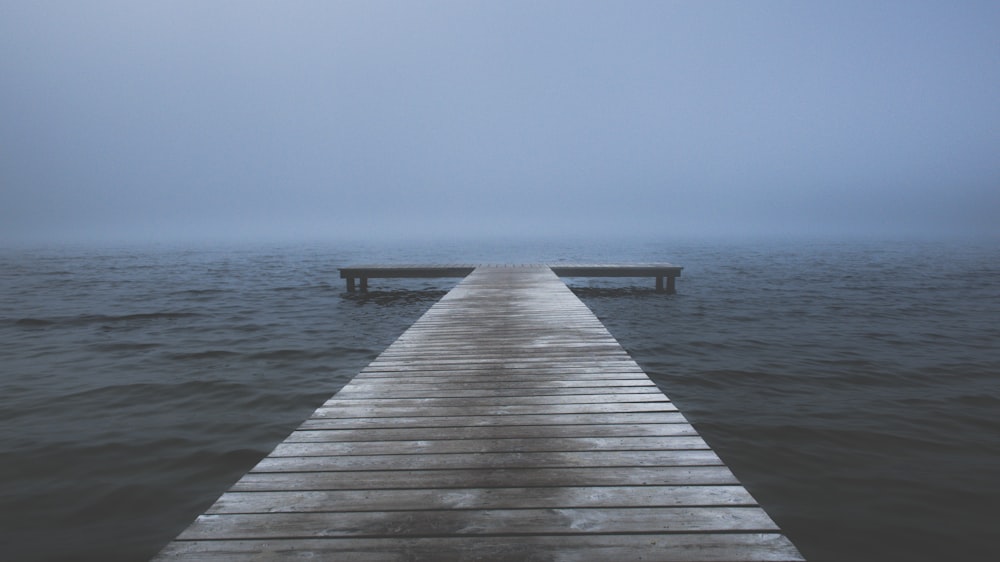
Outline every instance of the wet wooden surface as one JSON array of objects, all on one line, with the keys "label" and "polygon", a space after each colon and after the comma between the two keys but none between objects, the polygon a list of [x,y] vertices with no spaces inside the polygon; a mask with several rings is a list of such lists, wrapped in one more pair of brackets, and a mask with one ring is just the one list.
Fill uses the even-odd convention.
[{"label": "wet wooden surface", "polygon": [[801,560],[799,553],[666,396],[661,393],[594,316],[547,267],[479,267],[465,279],[216,502],[160,554],[159,559],[233,560],[302,558],[372,560]]}]

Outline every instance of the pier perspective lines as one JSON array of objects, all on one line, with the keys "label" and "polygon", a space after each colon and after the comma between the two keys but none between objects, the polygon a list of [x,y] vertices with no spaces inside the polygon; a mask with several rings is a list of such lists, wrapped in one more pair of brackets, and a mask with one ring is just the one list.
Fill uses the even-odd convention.
[{"label": "pier perspective lines", "polygon": [[800,553],[665,395],[656,386],[600,322],[548,266],[477,267],[218,500],[159,554],[158,560],[212,560],[313,558],[355,560],[615,560],[802,561]]}]

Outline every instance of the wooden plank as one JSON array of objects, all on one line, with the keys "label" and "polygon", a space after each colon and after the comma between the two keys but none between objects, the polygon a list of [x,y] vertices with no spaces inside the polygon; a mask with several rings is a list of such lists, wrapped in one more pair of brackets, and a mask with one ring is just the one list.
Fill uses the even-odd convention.
[{"label": "wooden plank", "polygon": [[[343,442],[376,441],[391,445],[393,441],[406,441],[427,440],[429,435],[438,440],[489,440],[531,438],[532,426],[508,425],[504,426],[477,426],[435,427],[432,433],[423,427],[407,427],[352,429],[337,428],[333,429],[306,430],[300,429],[291,433],[284,443],[309,442]],[[553,425],[544,426],[538,433],[547,439],[558,443],[575,438],[648,437],[696,436],[697,433],[691,425],[684,423],[647,423],[643,424],[605,424]]]},{"label": "wooden plank", "polygon": [[595,437],[554,439],[547,437],[494,439],[440,439],[352,442],[329,442],[325,443],[294,441],[287,440],[276,447],[269,457],[289,457],[420,454],[522,452],[576,452],[598,450],[605,452],[618,451],[650,451],[709,449],[702,437],[690,436],[664,437]]},{"label": "wooden plank", "polygon": [[339,428],[350,429],[359,428],[440,427],[510,426],[545,426],[578,424],[587,425],[598,423],[617,424],[648,423],[666,424],[673,423],[688,423],[680,412],[622,412],[599,414],[555,414],[521,415],[459,416],[430,416],[387,418],[322,418],[314,417],[303,422],[299,429],[324,429]]},{"label": "wooden plank", "polygon": [[[468,334],[457,333],[450,336],[438,333],[404,345],[394,346],[387,350],[388,355],[380,356],[376,361],[382,361],[394,357],[434,357],[456,355],[470,357],[487,357],[506,354],[516,349],[518,359],[522,357],[554,357],[583,355],[588,358],[598,356],[616,361],[632,361],[623,350],[589,344],[572,346],[559,341],[540,342],[534,339],[519,341],[510,331],[502,334],[494,332],[493,337],[504,336],[508,340],[501,342],[490,343],[489,347],[482,347],[477,351],[469,341]],[[506,359],[516,359],[508,355]]]},{"label": "wooden plank", "polygon": [[401,382],[426,376],[455,377],[462,376],[487,380],[511,377],[528,377],[534,380],[578,380],[599,378],[603,374],[607,375],[607,380],[624,379],[649,379],[640,368],[633,369],[626,366],[603,367],[599,368],[582,364],[572,364],[561,366],[555,364],[500,366],[493,364],[482,364],[472,367],[460,367],[456,364],[452,365],[426,365],[397,366],[389,367],[378,365],[363,370],[356,376],[366,378],[391,378]]},{"label": "wooden plank", "polygon": [[[617,392],[626,389],[637,389],[651,390],[657,388],[648,378],[644,380],[635,378],[611,379],[599,386],[599,380],[591,379],[576,380],[546,379],[527,381],[521,381],[514,385],[504,379],[496,380],[472,378],[446,378],[442,377],[431,381],[416,379],[386,382],[375,382],[363,379],[343,394],[346,396],[368,392],[375,392],[388,386],[390,391],[403,393],[424,391],[447,390],[469,390],[485,392],[517,389],[521,396],[530,396],[542,391],[559,392],[591,393],[596,387]],[[667,400],[664,396],[661,400]]]},{"label": "wooden plank", "polygon": [[339,511],[396,511],[400,510],[483,509],[655,507],[755,506],[756,502],[742,486],[730,485],[726,486],[645,486],[486,488],[385,490],[361,490],[269,492],[227,492],[205,513],[213,514],[298,512],[328,512],[334,507]]},{"label": "wooden plank", "polygon": [[372,364],[372,369],[394,370],[398,371],[434,369],[446,370],[450,367],[460,367],[464,369],[485,369],[489,368],[518,369],[563,368],[573,369],[586,367],[591,369],[612,371],[628,367],[617,361],[604,361],[594,358],[581,358],[577,356],[571,359],[549,358],[521,358],[516,360],[504,359],[500,357],[489,359],[468,360],[460,358],[452,359],[443,358],[439,362],[431,359],[415,359],[407,361],[379,361]]},{"label": "wooden plank", "polygon": [[450,488],[543,487],[571,483],[575,486],[710,485],[731,485],[739,483],[729,469],[723,465],[711,466],[631,467],[554,467],[507,469],[481,469],[361,471],[323,471],[299,473],[263,472],[250,472],[233,485],[232,491],[335,490]]},{"label": "wooden plank", "polygon": [[[478,267],[238,482],[160,554],[160,559],[274,559],[310,557],[362,560],[564,559],[745,560],[802,560],[791,543],[677,409],[587,309],[547,267]],[[389,271],[353,271],[364,289],[369,277],[422,273],[414,266]],[[642,269],[614,273],[650,273]]]},{"label": "wooden plank", "polygon": [[370,539],[299,539],[177,541],[168,545],[161,555],[163,560],[211,560],[241,562],[250,558],[272,560],[297,560],[312,558],[323,560],[350,560],[354,562],[385,562],[481,560],[508,562],[539,560],[594,562],[645,560],[661,560],[703,562],[789,562],[802,560],[796,549],[783,535],[776,533],[743,533],[739,534],[678,534],[612,535],[600,534],[567,536],[477,536],[467,537],[443,536],[420,538],[397,537]]},{"label": "wooden plank", "polygon": [[663,454],[663,451],[586,451],[502,452],[434,454],[417,454],[334,456],[305,456],[287,457],[270,455],[261,460],[251,471],[256,473],[285,472],[379,471],[384,470],[406,471],[423,470],[460,470],[542,468],[565,468],[595,466],[602,467],[633,467],[714,466],[722,462],[712,450],[669,450],[669,454]]},{"label": "wooden plank", "polygon": [[[511,389],[519,384],[538,383],[546,383],[550,381],[563,381],[581,383],[589,383],[593,386],[601,381],[643,381],[654,384],[648,377],[641,373],[633,372],[619,372],[607,373],[604,379],[598,372],[532,371],[533,372],[515,371],[501,373],[494,371],[462,371],[425,370],[401,373],[397,372],[362,372],[355,379],[357,385],[372,384],[430,384],[456,382],[477,383],[506,383]],[[618,386],[635,386],[629,384]]]},{"label": "wooden plank", "polygon": [[769,532],[778,530],[773,521],[757,506],[713,506],[709,507],[617,508],[585,509],[578,508],[485,510],[465,509],[365,512],[270,513],[262,514],[203,515],[180,536],[180,540],[215,540],[334,537],[416,537],[434,535],[524,535],[611,533]]},{"label": "wooden plank", "polygon": [[436,406],[432,407],[410,406],[353,406],[343,400],[343,404],[323,405],[314,412],[313,418],[437,417],[462,416],[467,417],[490,416],[523,415],[589,414],[639,412],[667,412],[676,411],[676,407],[670,402],[639,403],[627,402],[584,404],[531,404],[484,406]]},{"label": "wooden plank", "polygon": [[335,399],[350,399],[358,397],[389,398],[399,397],[417,398],[501,397],[508,396],[537,397],[553,395],[567,397],[579,395],[588,396],[604,395],[645,394],[661,395],[657,387],[648,385],[620,387],[599,387],[595,386],[563,388],[535,388],[529,389],[507,388],[477,389],[460,389],[440,388],[432,384],[418,390],[419,386],[411,385],[407,391],[396,388],[390,383],[355,389],[337,396]]},{"label": "wooden plank", "polygon": [[577,378],[605,374],[610,375],[631,374],[646,377],[645,373],[638,366],[618,365],[599,368],[584,362],[570,364],[534,365],[527,366],[521,365],[516,368],[508,365],[499,366],[493,365],[479,365],[475,368],[464,367],[459,365],[439,366],[428,365],[403,368],[386,368],[380,365],[365,367],[358,376],[372,376],[405,377],[439,375],[446,376],[462,374],[476,376],[532,376],[540,378],[548,375],[561,374]]},{"label": "wooden plank", "polygon": [[[585,394],[572,394],[568,395],[554,394],[531,395],[528,391],[520,391],[520,395],[512,396],[447,397],[413,397],[401,398],[369,396],[358,396],[355,392],[337,396],[327,401],[323,406],[333,408],[345,405],[353,407],[363,406],[368,407],[418,407],[430,409],[438,407],[452,407],[467,408],[472,406],[552,405],[605,403],[611,401],[618,403],[659,402],[667,402],[666,398],[661,393],[649,392],[638,394],[605,394],[601,395]],[[433,388],[431,385],[424,388]]]}]

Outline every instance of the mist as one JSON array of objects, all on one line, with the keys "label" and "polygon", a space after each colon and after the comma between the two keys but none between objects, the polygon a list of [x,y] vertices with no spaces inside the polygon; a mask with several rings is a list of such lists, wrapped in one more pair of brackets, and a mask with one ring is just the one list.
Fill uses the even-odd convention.
[{"label": "mist", "polygon": [[102,1],[80,3],[4,2],[0,15],[0,244],[66,242],[463,238],[568,236],[721,237],[781,236],[964,237],[1000,239],[1000,44],[995,37],[1000,8],[996,2],[627,2],[168,2],[144,3]]}]

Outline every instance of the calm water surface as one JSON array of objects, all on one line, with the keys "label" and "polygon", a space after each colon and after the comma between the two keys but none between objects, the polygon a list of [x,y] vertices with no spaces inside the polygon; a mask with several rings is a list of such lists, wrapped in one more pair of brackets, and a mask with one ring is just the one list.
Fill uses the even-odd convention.
[{"label": "calm water surface", "polygon": [[995,532],[1000,520],[1000,254],[997,244],[785,242],[762,244],[683,241],[666,243],[610,243],[238,246],[202,248],[56,248],[0,253],[0,560],[147,560],[455,284],[448,280],[377,280],[370,294],[345,294],[336,267],[360,262],[548,262],[669,261],[686,267],[675,296],[655,295],[650,280],[570,279],[574,289],[687,416],[810,560],[1000,560]]}]

